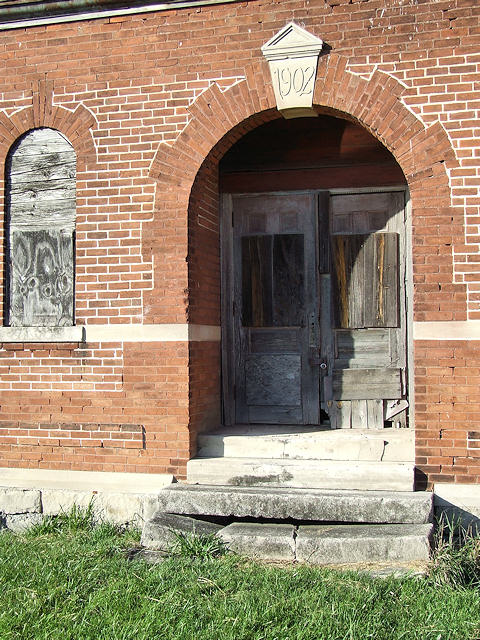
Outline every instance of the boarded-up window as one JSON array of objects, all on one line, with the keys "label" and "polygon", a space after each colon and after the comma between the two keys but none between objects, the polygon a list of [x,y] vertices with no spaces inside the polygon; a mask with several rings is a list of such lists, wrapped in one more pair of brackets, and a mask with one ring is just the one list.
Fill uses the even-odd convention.
[{"label": "boarded-up window", "polygon": [[368,235],[333,235],[333,250],[335,305],[335,322],[337,328],[397,327],[399,322],[398,291],[398,233],[376,233]]},{"label": "boarded-up window", "polygon": [[73,147],[59,132],[46,128],[31,130],[14,144],[9,154],[6,169],[6,212],[8,245],[7,256],[7,318],[10,326],[65,326],[74,324],[74,244],[76,205],[76,159]]},{"label": "boarded-up window", "polygon": [[243,236],[242,242],[242,326],[260,327],[300,326],[304,318],[305,293],[304,286],[304,238],[302,234],[277,234],[267,235]]}]

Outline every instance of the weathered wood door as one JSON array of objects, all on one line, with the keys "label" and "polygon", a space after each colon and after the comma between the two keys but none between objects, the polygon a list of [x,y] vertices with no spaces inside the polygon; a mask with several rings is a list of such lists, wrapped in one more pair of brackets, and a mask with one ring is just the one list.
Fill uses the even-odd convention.
[{"label": "weathered wood door", "polygon": [[392,414],[405,425],[406,389],[405,237],[404,192],[340,194],[312,191],[283,194],[225,195],[222,246],[223,308],[223,374],[225,423],[320,424],[321,409],[333,428],[382,428]]},{"label": "weathered wood door", "polygon": [[[322,317],[322,352],[328,364],[327,374],[323,379],[324,403],[333,428],[381,428],[390,417],[396,416],[395,420],[406,427],[406,320],[405,297],[405,209],[403,192],[377,193],[338,194],[330,196],[329,221],[331,255],[329,273],[322,277],[325,300],[331,300],[331,306]],[[325,295],[325,289],[332,291]]]},{"label": "weathered wood door", "polygon": [[233,292],[230,313],[232,320],[230,343],[233,347],[233,406],[229,421],[240,423],[318,424],[320,409],[318,375],[318,364],[313,356],[318,355],[319,333],[316,254],[317,214],[316,196],[312,193],[232,196],[230,237],[232,244],[231,283]]}]

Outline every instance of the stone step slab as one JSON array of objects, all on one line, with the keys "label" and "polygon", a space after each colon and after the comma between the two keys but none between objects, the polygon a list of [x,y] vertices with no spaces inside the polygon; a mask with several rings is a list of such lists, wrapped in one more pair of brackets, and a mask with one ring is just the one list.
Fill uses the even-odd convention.
[{"label": "stone step slab", "polygon": [[296,538],[296,561],[322,565],[339,564],[389,562],[406,562],[427,561],[429,557],[430,544],[433,528],[432,524],[415,525],[397,524],[385,525],[309,525],[299,527]]},{"label": "stone step slab", "polygon": [[143,528],[141,539],[141,545],[151,550],[167,552],[171,549],[177,539],[176,533],[188,534],[206,535],[218,533],[222,529],[222,525],[211,522],[193,518],[187,516],[162,512],[157,512],[154,517],[147,521]]},{"label": "stone step slab", "polygon": [[338,430],[301,427],[274,426],[247,426],[226,428],[199,436],[198,441],[199,446],[198,457],[257,458],[335,460],[390,462],[414,462],[414,431],[410,429],[352,430]]},{"label": "stone step slab", "polygon": [[249,557],[266,560],[286,560],[321,565],[349,565],[375,563],[394,563],[425,562],[429,559],[430,541],[433,525],[429,524],[415,525],[310,525],[295,527],[287,525],[247,523],[235,522],[221,530],[217,535],[225,542],[230,550]]},{"label": "stone step slab", "polygon": [[234,522],[221,530],[217,535],[226,545],[230,551],[252,558],[281,561],[294,561],[296,556],[295,527],[287,524],[263,524]]},{"label": "stone step slab", "polygon": [[218,516],[234,518],[247,518],[325,522],[394,523],[428,523],[432,519],[433,495],[428,492],[348,491],[310,489],[214,486],[174,484],[158,493],[158,508],[160,512],[202,516]]},{"label": "stone step slab", "polygon": [[187,482],[191,484],[285,487],[339,489],[413,491],[414,485],[414,465],[410,463],[395,463],[364,461],[302,460],[251,458],[229,458],[221,457],[203,458],[195,457],[187,463]]}]

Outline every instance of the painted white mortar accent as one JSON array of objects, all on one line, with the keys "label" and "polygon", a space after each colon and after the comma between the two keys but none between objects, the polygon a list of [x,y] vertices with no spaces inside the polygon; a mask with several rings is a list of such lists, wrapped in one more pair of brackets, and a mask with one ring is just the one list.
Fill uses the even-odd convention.
[{"label": "painted white mortar accent", "polygon": [[153,342],[220,341],[220,335],[221,331],[219,326],[188,324],[135,324],[123,325],[119,324],[103,325],[92,325],[65,327],[0,327],[0,342],[39,343],[84,342],[94,343],[105,342]]},{"label": "painted white mortar accent", "polygon": [[413,322],[413,331],[414,339],[419,340],[480,340],[480,320],[470,320],[466,321],[448,321],[426,322]]}]

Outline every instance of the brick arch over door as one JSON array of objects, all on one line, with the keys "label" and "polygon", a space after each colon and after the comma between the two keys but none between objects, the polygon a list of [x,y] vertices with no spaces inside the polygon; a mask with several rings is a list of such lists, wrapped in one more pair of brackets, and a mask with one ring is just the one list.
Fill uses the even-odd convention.
[{"label": "brick arch over door", "polygon": [[[406,88],[390,76],[376,70],[368,80],[350,73],[346,69],[347,59],[333,54],[320,58],[313,100],[319,111],[326,109],[346,114],[367,129],[390,150],[401,167],[409,184],[413,185],[426,174],[435,174],[435,165],[447,162],[451,167],[457,163],[447,134],[439,122],[426,128],[401,101]],[[209,155],[220,156],[239,138],[260,124],[278,116],[268,66],[262,61],[246,70],[246,79],[223,93],[215,83],[189,107],[191,119],[173,145],[161,144],[151,166],[150,175],[158,181],[159,186],[173,186],[187,198],[199,169]],[[448,181],[445,176],[444,186],[448,191]]]},{"label": "brick arch over door", "polygon": [[[445,166],[455,166],[456,159],[448,137],[440,123],[425,127],[401,101],[406,88],[387,74],[375,71],[368,80],[346,71],[347,60],[333,53],[320,59],[314,94],[314,105],[318,112],[343,117],[360,124],[378,139],[392,154],[402,169],[409,187],[412,206],[414,275],[416,279],[415,310],[417,320],[466,319],[466,296],[463,284],[453,285],[452,245],[463,243],[463,215],[452,207],[449,183]],[[183,310],[189,322],[220,325],[220,311],[218,213],[218,163],[227,150],[244,135],[261,124],[282,116],[276,110],[268,65],[261,61],[246,70],[246,79],[223,93],[215,83],[189,107],[191,120],[172,146],[161,145],[152,164],[150,175],[157,180],[157,224],[172,220],[178,237],[188,237],[188,256],[183,275],[184,288],[187,293]],[[190,345],[190,451],[195,453],[197,433],[216,425],[220,411],[220,356],[218,344],[202,342]],[[155,291],[152,291],[151,310],[155,309]],[[157,241],[152,227],[152,250]],[[456,306],[452,312],[452,298]]]}]

